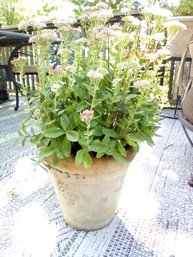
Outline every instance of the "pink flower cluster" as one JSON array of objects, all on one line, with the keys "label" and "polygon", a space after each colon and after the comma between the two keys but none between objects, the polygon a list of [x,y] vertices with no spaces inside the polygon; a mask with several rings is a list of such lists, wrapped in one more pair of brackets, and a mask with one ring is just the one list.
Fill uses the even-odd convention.
[{"label": "pink flower cluster", "polygon": [[82,121],[86,123],[91,123],[89,122],[93,119],[94,115],[94,111],[92,110],[87,109],[83,111],[80,116],[81,120]]}]

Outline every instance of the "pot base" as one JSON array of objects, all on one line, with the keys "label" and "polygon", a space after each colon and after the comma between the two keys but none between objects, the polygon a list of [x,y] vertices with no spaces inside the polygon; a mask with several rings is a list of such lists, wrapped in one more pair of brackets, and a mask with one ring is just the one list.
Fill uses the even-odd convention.
[{"label": "pot base", "polygon": [[114,218],[116,209],[124,179],[130,162],[134,158],[135,154],[132,152],[122,165],[110,158],[95,159],[91,169],[86,169],[82,166],[76,166],[75,163],[67,163],[61,160],[56,166],[52,166],[50,158],[47,161],[56,194],[60,204],[65,222],[75,229],[85,231],[92,231],[101,229],[110,224]]}]

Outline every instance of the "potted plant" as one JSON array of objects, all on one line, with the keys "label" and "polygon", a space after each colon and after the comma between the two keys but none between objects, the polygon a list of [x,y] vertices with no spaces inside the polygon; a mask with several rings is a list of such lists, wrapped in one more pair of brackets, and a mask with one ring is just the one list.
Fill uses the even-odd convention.
[{"label": "potted plant", "polygon": [[[119,24],[113,24],[108,22],[114,15],[105,3],[98,3],[97,5],[86,9],[83,15],[79,19],[79,27],[73,19],[55,23],[58,29],[60,40],[59,52],[55,58],[55,65],[50,60],[50,47],[58,38],[58,34],[53,30],[46,29],[46,25],[42,23],[30,22],[20,24],[20,29],[27,29],[29,25],[33,28],[33,35],[30,39],[35,57],[39,77],[39,81],[35,95],[26,97],[29,109],[29,117],[25,120],[19,133],[23,137],[24,141],[28,139],[38,147],[38,160],[47,164],[54,182],[56,193],[60,201],[65,221],[73,227],[84,230],[94,230],[106,226],[114,217],[121,186],[129,163],[139,148],[140,142],[147,141],[151,146],[158,127],[160,109],[159,105],[160,93],[160,70],[163,60],[168,54],[165,42],[163,22],[168,18],[162,10],[157,11],[144,8],[141,21],[128,14],[123,16]],[[24,57],[20,56],[12,62],[23,76]]]}]

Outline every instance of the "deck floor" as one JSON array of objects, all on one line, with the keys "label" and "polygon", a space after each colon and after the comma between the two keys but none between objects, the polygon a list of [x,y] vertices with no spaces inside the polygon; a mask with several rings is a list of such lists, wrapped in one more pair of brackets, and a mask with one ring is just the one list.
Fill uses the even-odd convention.
[{"label": "deck floor", "polygon": [[21,146],[21,141],[17,136],[18,124],[27,116],[24,103],[16,113],[13,109],[14,100],[0,106],[0,210],[0,257],[112,257],[117,256],[124,257],[192,257],[193,235],[193,189],[186,184],[193,169],[193,151],[188,142],[178,121],[173,119],[163,119],[159,131],[160,137],[155,137],[155,147],[149,147],[144,143],[136,157],[129,168],[119,203],[118,210],[112,223],[104,229],[93,232],[81,232],[71,228],[65,223],[48,174],[43,168],[34,165],[30,158],[35,154],[35,148],[29,144],[24,147]]}]

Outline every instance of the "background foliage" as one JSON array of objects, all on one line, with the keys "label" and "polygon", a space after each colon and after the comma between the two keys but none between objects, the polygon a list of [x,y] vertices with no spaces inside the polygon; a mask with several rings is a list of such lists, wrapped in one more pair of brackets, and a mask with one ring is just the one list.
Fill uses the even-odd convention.
[{"label": "background foliage", "polygon": [[188,16],[193,15],[193,1],[191,0],[181,0],[179,4],[174,10],[174,15],[184,16]]},{"label": "background foliage", "polygon": [[[77,6],[76,13],[79,14],[83,12],[85,7],[91,5],[96,4],[99,0],[69,0],[71,1],[63,0],[33,0],[33,4],[29,6],[29,0],[0,0],[0,20],[3,24],[8,25],[12,25],[17,24],[21,21],[27,19],[25,18],[43,17],[48,20],[57,12],[57,17],[61,15],[67,15],[70,11],[59,15],[60,10],[65,6],[65,9],[67,10],[73,9],[75,4]],[[141,11],[141,3],[145,4],[146,3],[156,4],[157,2],[162,7],[167,8],[174,12],[175,15],[193,15],[193,4],[192,0],[181,0],[180,5],[175,8],[174,4],[171,3],[166,0],[148,0],[144,1],[136,0],[130,0],[131,6],[132,6],[130,10],[133,13]],[[120,12],[123,8],[127,7],[127,0],[101,0],[102,2],[106,3],[111,7],[114,12]]]},{"label": "background foliage", "polygon": [[9,25],[13,24],[17,24],[20,21],[21,17],[18,10],[18,5],[20,1],[18,0],[8,0],[10,1],[4,0],[0,0],[0,19],[1,23]]}]

